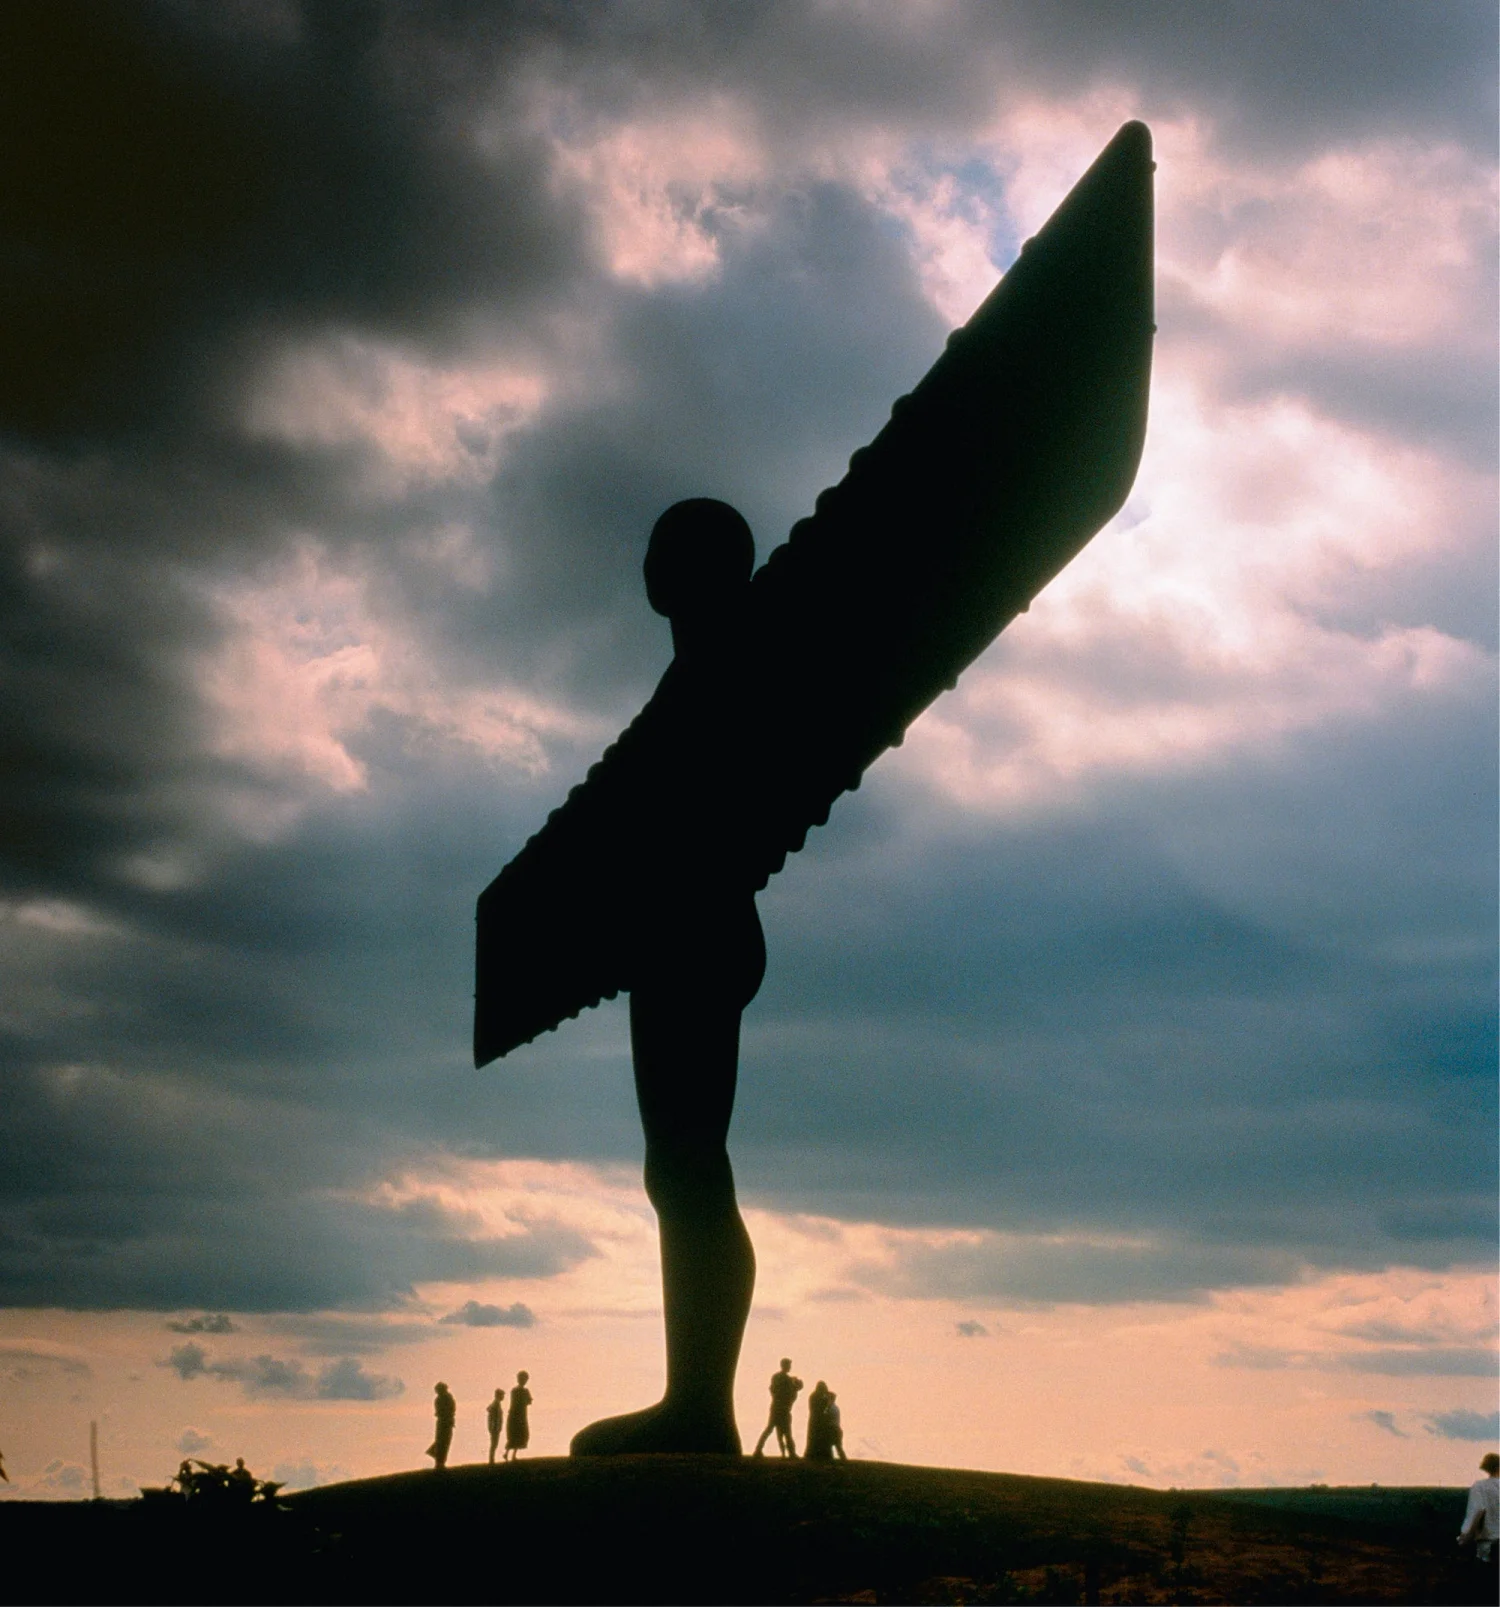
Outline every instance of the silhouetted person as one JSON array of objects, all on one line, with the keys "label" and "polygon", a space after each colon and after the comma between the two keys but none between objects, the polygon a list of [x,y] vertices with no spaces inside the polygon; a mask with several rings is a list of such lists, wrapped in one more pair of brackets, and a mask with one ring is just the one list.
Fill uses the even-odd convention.
[{"label": "silhouetted person", "polygon": [[456,1418],[456,1401],[445,1382],[439,1382],[435,1385],[434,1406],[435,1428],[434,1440],[426,1452],[434,1461],[435,1471],[445,1470],[453,1435]]},{"label": "silhouetted person", "polygon": [[847,1456],[844,1448],[840,1409],[837,1405],[837,1393],[829,1390],[823,1410],[824,1437],[830,1456],[842,1461],[847,1461]]},{"label": "silhouetted person", "polygon": [[830,1435],[829,1411],[833,1397],[825,1381],[819,1380],[810,1393],[808,1403],[808,1418],[804,1457],[810,1461],[826,1461],[832,1459],[832,1441]]},{"label": "silhouetted person", "polygon": [[486,1418],[488,1434],[488,1463],[494,1465],[502,1427],[504,1390],[497,1387],[486,1409]]},{"label": "silhouetted person", "polygon": [[790,1374],[791,1358],[781,1358],[779,1371],[772,1375],[770,1383],[771,1406],[767,1424],[756,1445],[754,1454],[761,1457],[766,1440],[775,1432],[781,1456],[793,1458],[797,1456],[792,1431],[792,1407],[803,1386],[801,1380]]},{"label": "silhouetted person", "polygon": [[1471,1485],[1465,1517],[1458,1539],[1460,1545],[1473,1544],[1475,1561],[1488,1566],[1496,1561],[1496,1543],[1500,1538],[1500,1456],[1490,1452],[1481,1459],[1480,1468],[1485,1476]]},{"label": "silhouetted person", "polygon": [[808,1462],[830,1462],[837,1458],[842,1462],[849,1461],[844,1450],[844,1425],[839,1415],[838,1398],[822,1379],[818,1379],[807,1399],[807,1449],[804,1454]]},{"label": "silhouetted person", "polygon": [[256,1483],[254,1476],[247,1467],[243,1458],[237,1458],[234,1469],[227,1474],[227,1480],[230,1492],[237,1500],[247,1504],[254,1498]]},{"label": "silhouetted person", "polygon": [[5,1469],[4,1465],[3,1452],[0,1452],[0,1479],[7,1483],[11,1482],[8,1473]]},{"label": "silhouetted person", "polygon": [[528,1388],[529,1373],[522,1371],[517,1373],[517,1381],[510,1394],[510,1408],[506,1424],[506,1444],[504,1460],[514,1461],[519,1450],[527,1448],[529,1441],[529,1408],[533,1398]]}]

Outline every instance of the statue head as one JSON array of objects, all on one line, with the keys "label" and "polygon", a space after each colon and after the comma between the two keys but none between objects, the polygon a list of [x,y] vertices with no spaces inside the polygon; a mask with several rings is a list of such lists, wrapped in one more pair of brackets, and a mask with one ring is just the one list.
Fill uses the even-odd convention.
[{"label": "statue head", "polygon": [[675,503],[660,516],[653,528],[643,566],[647,595],[652,608],[672,621],[674,643],[679,650],[703,628],[709,629],[738,598],[754,567],[754,540],[748,524],[732,506],[714,499],[695,498]]}]

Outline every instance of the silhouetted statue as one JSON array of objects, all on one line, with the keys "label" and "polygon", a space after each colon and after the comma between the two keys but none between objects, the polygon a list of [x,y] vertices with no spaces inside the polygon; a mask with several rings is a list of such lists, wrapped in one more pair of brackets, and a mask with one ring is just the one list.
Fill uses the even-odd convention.
[{"label": "silhouetted statue", "polygon": [[425,1454],[433,1458],[435,1471],[445,1470],[456,1421],[456,1401],[446,1383],[440,1381],[435,1386],[434,1401],[435,1435],[432,1443]]},{"label": "silhouetted statue", "polygon": [[486,1409],[486,1419],[488,1435],[488,1464],[493,1465],[496,1459],[496,1453],[500,1438],[503,1416],[503,1403],[505,1391],[497,1387]]},{"label": "silhouetted statue", "polygon": [[528,1388],[529,1372],[522,1371],[517,1373],[517,1381],[510,1394],[510,1407],[506,1427],[506,1447],[503,1460],[515,1461],[519,1451],[529,1446],[529,1409],[533,1398]]},{"label": "silhouetted statue", "polygon": [[756,1445],[754,1455],[761,1456],[767,1439],[775,1432],[780,1453],[783,1457],[795,1458],[797,1454],[792,1431],[792,1407],[803,1386],[801,1380],[791,1375],[791,1358],[782,1358],[777,1372],[772,1375],[770,1382],[771,1405],[767,1424]]},{"label": "silhouetted statue", "polygon": [[675,656],[646,707],[478,900],[474,1058],[480,1066],[627,989],[636,1089],[646,1140],[645,1186],[659,1219],[666,1332],[666,1392],[656,1407],[591,1425],[573,1439],[573,1452],[739,1451],[732,1386],[756,1270],[727,1152],[742,1011],[760,987],[766,955],[753,897],[873,763],[1125,502],[1144,440],[1152,338],[1152,182],[1149,131],[1126,124],[884,428],[753,578],[754,538],[734,509],[706,498],[675,504],[655,524],[645,560],[647,599],[671,621]]}]

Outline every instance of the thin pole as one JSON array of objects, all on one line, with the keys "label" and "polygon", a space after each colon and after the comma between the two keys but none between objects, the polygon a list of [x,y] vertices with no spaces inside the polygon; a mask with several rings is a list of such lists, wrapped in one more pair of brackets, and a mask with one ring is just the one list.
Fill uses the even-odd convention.
[{"label": "thin pole", "polygon": [[90,1425],[90,1453],[93,1494],[95,1500],[102,1499],[101,1494],[98,1449],[98,1428],[97,1421],[91,1420]]}]

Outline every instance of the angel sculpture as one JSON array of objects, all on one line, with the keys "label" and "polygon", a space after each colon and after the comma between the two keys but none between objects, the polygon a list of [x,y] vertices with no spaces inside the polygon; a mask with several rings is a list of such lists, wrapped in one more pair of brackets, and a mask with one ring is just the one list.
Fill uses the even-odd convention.
[{"label": "angel sculpture", "polygon": [[666,1335],[666,1391],[656,1406],[589,1425],[572,1440],[572,1454],[740,1451],[732,1388],[756,1270],[726,1147],[735,1091],[741,1014],[761,984],[766,956],[754,896],[872,764],[1125,503],[1144,442],[1153,332],[1152,151],[1147,127],[1132,121],[1119,132],[869,446],[755,574],[753,535],[736,510],[709,498],[677,503],[656,522],[644,562],[647,600],[671,621],[675,657],[646,706],[478,900],[474,1061],[479,1067],[625,989],[637,1094],[646,1140],[645,1189],[659,1219]]}]

